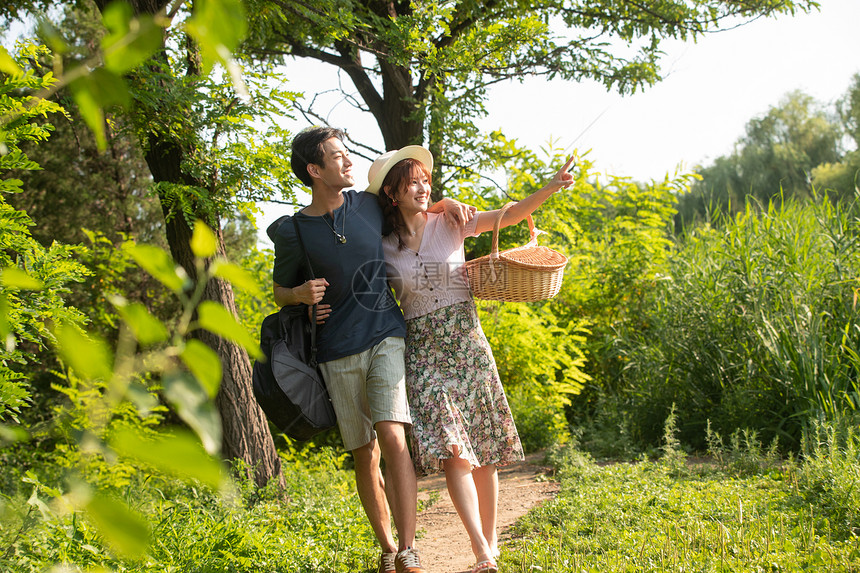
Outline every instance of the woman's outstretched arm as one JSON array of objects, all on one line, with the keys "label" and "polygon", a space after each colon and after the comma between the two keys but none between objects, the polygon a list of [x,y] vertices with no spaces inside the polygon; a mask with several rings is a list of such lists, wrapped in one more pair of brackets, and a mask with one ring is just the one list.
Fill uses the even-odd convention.
[{"label": "woman's outstretched arm", "polygon": [[[520,222],[542,205],[552,194],[568,186],[574,182],[574,176],[568,171],[575,161],[572,155],[563,166],[545,186],[510,207],[501,220],[500,229]],[[492,230],[499,211],[498,210],[479,212],[476,227],[478,233]]]}]

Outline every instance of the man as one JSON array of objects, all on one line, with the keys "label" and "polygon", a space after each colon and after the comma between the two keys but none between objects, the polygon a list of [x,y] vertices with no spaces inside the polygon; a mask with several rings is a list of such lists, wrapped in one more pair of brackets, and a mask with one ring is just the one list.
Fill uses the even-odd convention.
[{"label": "man", "polygon": [[[404,381],[404,350],[405,322],[387,284],[381,237],[383,217],[376,195],[347,189],[353,186],[352,162],[343,143],[344,132],[334,128],[314,127],[301,131],[293,141],[291,165],[296,176],[313,191],[311,204],[294,215],[316,279],[310,279],[293,223],[282,217],[266,230],[275,245],[274,294],[278,306],[323,303],[325,323],[319,327],[317,355],[334,407],[345,448],[353,453],[358,495],[382,549],[379,573],[420,573],[424,571],[414,544],[416,525],[417,484],[407,445],[406,425],[411,423]],[[467,219],[473,212],[458,202],[446,200],[434,208],[440,213],[443,204],[447,215]],[[392,513],[400,542],[395,544],[390,525]],[[380,470],[380,460],[385,460],[386,478]]]}]

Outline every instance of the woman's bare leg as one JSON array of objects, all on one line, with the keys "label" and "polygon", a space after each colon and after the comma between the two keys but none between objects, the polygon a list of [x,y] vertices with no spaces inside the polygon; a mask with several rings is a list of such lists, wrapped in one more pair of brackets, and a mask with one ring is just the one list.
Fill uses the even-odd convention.
[{"label": "woman's bare leg", "polygon": [[498,495],[499,490],[497,469],[495,465],[489,465],[476,468],[471,472],[476,489],[483,534],[490,548],[492,557],[498,556],[497,517]]},{"label": "woman's bare leg", "polygon": [[[453,457],[442,461],[448,490],[453,504],[465,527],[477,562],[488,560],[494,560],[491,547],[483,533],[479,497],[469,462],[460,457]],[[458,452],[455,447],[455,456]]]}]

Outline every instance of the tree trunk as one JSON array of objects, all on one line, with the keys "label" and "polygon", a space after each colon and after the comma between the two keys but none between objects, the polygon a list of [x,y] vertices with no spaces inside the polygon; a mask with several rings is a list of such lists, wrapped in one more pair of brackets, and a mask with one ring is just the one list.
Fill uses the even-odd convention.
[{"label": "tree trunk", "polygon": [[374,115],[383,137],[387,150],[398,149],[408,145],[424,143],[424,126],[423,103],[417,100],[410,71],[404,66],[392,66],[383,59],[380,63],[383,90],[381,106]]},{"label": "tree trunk", "polygon": [[[222,424],[222,455],[228,459],[241,459],[253,474],[257,485],[264,485],[274,478],[283,484],[280,461],[266,419],[253,396],[251,385],[251,366],[249,357],[243,348],[202,330],[198,337],[218,354],[223,368],[222,382],[216,401]],[[181,142],[168,135],[152,130],[143,138],[146,143],[144,155],[155,182],[167,182],[208,187],[182,171],[181,164],[186,152]],[[177,263],[184,267],[190,277],[196,279],[194,257],[190,247],[192,230],[180,212],[166,218],[166,233],[172,256]],[[235,314],[236,310],[232,287],[224,281],[214,279],[205,288],[204,299],[219,303]],[[167,0],[131,0],[134,14],[155,14],[167,4]],[[219,220],[212,228],[218,239],[218,254],[224,255],[223,236]],[[146,113],[146,104],[141,104],[132,113]],[[108,0],[97,0],[98,9],[103,10]],[[166,216],[170,208],[162,199],[162,208]],[[160,52],[153,57],[166,60],[166,53]],[[138,125],[148,124],[144,116]]]},{"label": "tree trunk", "polygon": [[[445,150],[443,147],[443,139],[442,135],[447,117],[445,112],[441,106],[436,102],[436,94],[439,92],[434,91],[429,104],[429,117],[428,138],[427,147],[435,159],[432,176],[433,185],[431,191],[431,201],[435,203],[442,199],[444,195],[442,187],[443,183],[442,160],[445,156]],[[444,81],[440,78],[435,78],[436,82]]]},{"label": "tree trunk", "polygon": [[[216,401],[222,424],[222,455],[225,459],[242,460],[253,476],[258,485],[263,486],[275,478],[283,486],[282,467],[266,419],[254,398],[251,386],[252,369],[249,357],[244,349],[205,330],[201,330],[197,336],[218,354],[222,364],[223,374],[220,388]],[[181,215],[175,214],[166,224],[167,240],[174,260],[185,268],[191,278],[196,280],[194,257],[190,247],[192,230]],[[236,310],[234,295],[231,285],[220,279],[214,279],[208,282],[202,298],[220,303],[235,315]],[[154,176],[166,168],[168,172],[179,170],[179,154],[159,155],[151,148],[146,157]],[[224,256],[223,234],[219,222],[213,230],[216,234],[218,241],[217,255]]]}]

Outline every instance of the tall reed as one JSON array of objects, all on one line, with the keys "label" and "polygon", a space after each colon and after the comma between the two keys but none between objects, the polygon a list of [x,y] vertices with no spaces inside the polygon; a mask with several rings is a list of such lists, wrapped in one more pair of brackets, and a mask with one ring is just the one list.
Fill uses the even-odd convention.
[{"label": "tall reed", "polygon": [[859,224],[850,207],[823,200],[803,204],[791,200],[762,209],[750,202],[739,215],[690,231],[671,260],[664,279],[656,283],[642,321],[646,328],[618,331],[617,347],[624,356],[625,399],[636,436],[656,444],[665,417],[675,402],[682,438],[699,446],[708,420],[725,436],[738,428],[757,429],[766,443],[778,436],[780,443],[797,449],[803,429],[815,420],[831,420],[843,413],[854,413],[860,406],[860,310],[858,306],[860,259]]}]

